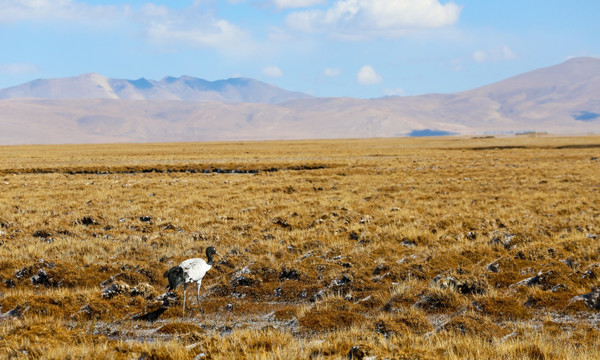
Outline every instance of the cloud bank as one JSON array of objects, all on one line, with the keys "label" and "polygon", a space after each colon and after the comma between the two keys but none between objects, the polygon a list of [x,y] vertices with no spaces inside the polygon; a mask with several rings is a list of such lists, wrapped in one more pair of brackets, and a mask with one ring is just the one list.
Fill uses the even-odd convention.
[{"label": "cloud bank", "polygon": [[[125,4],[121,6],[103,5],[92,5],[83,1],[65,0],[0,0],[0,24],[7,24],[26,21],[45,22],[54,22],[82,24],[89,28],[134,29],[132,33],[140,35],[143,39],[151,43],[172,48],[185,47],[206,47],[239,53],[250,51],[253,45],[250,34],[226,20],[218,18],[209,10],[197,3],[182,9],[177,9],[151,3],[146,4],[138,8]],[[107,22],[112,23],[110,27],[106,26]]]},{"label": "cloud bank", "polygon": [[303,8],[310,7],[327,3],[327,0],[273,0],[273,5],[279,9],[296,8]]},{"label": "cloud bank", "polygon": [[497,47],[487,50],[478,50],[473,53],[472,57],[474,61],[479,63],[496,62],[515,59],[516,55],[508,46],[504,45],[506,46]]},{"label": "cloud bank", "polygon": [[184,46],[217,48],[222,50],[239,52],[250,51],[252,44],[250,35],[237,26],[223,19],[219,19],[209,12],[205,11],[198,7],[187,8],[178,10],[152,4],[145,4],[136,15],[136,19],[142,26],[144,35],[149,41],[167,46]]},{"label": "cloud bank", "polygon": [[286,22],[291,28],[308,33],[332,33],[340,36],[361,38],[365,36],[377,36],[396,37],[405,35],[408,30],[438,28],[454,24],[458,19],[462,8],[453,2],[442,4],[437,0],[338,0],[325,10],[319,9],[312,9],[293,12],[286,17]]},{"label": "cloud bank", "polygon": [[127,7],[120,8],[115,6],[94,5],[90,5],[86,3],[70,0],[0,0],[0,23],[12,23],[22,21],[36,20],[37,21],[58,20],[78,22],[92,22],[96,23],[101,20],[106,20],[111,19],[127,11]]}]

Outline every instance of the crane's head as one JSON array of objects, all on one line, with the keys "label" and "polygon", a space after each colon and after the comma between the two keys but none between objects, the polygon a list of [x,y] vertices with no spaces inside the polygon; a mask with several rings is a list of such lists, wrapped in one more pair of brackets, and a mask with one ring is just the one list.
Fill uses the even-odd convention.
[{"label": "crane's head", "polygon": [[206,251],[207,258],[211,259],[213,255],[220,255],[216,250],[214,247],[211,246],[207,248]]}]

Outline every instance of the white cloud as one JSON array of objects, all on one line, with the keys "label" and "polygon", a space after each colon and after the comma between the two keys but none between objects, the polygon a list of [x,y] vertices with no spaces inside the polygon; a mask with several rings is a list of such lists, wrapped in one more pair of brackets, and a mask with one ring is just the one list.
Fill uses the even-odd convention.
[{"label": "white cloud", "polygon": [[265,67],[262,71],[263,75],[267,76],[268,77],[281,77],[283,74],[282,70],[279,67],[275,66],[267,66],[269,67]]},{"label": "white cloud", "polygon": [[327,3],[327,0],[272,0],[273,4],[280,9],[295,8],[304,8]]},{"label": "white cloud", "polygon": [[342,72],[341,69],[337,68],[326,68],[324,71],[324,76],[329,77],[335,77],[340,76]]},{"label": "white cloud", "polygon": [[208,47],[237,53],[250,52],[254,46],[249,34],[237,26],[225,20],[216,18],[210,13],[196,7],[187,8],[179,10],[152,4],[147,4],[141,8],[136,17],[137,21],[141,23],[146,38],[152,42],[170,47],[175,46]]},{"label": "white cloud", "polygon": [[13,63],[11,64],[0,64],[0,75],[16,75],[34,73],[42,70],[36,65],[31,63]]},{"label": "white cloud", "polygon": [[395,88],[391,88],[385,89],[383,91],[384,95],[389,96],[404,96],[405,94],[405,93],[404,89],[403,89],[399,87]]},{"label": "white cloud", "polygon": [[357,81],[362,85],[371,85],[381,83],[383,79],[380,75],[376,73],[374,69],[370,66],[368,65],[364,65],[359,71],[357,75]]},{"label": "white cloud", "polygon": [[435,28],[452,25],[457,21],[461,11],[461,7],[453,2],[442,4],[437,0],[337,0],[327,10],[313,9],[293,12],[285,18],[288,26],[301,31],[312,33],[327,32],[350,38],[354,37],[377,36],[395,37],[405,35],[409,30]]},{"label": "white cloud", "polygon": [[0,23],[24,21],[58,21],[83,24],[90,27],[101,27],[107,29],[135,29],[129,33],[140,34],[147,41],[170,49],[182,47],[208,47],[238,53],[247,53],[252,51],[255,44],[248,33],[228,21],[214,16],[209,9],[211,5],[205,0],[196,0],[187,8],[177,9],[149,3],[135,10],[129,5],[120,6],[101,6],[91,5],[83,1],[67,0],[0,0]]},{"label": "white cloud", "polygon": [[483,63],[488,62],[496,62],[515,59],[516,55],[508,46],[504,46],[498,47],[487,50],[478,50],[473,53],[472,57],[475,62]]},{"label": "white cloud", "polygon": [[63,20],[79,22],[84,22],[91,21],[96,23],[100,20],[108,20],[114,18],[127,7],[120,9],[114,6],[91,5],[81,2],[70,0],[0,0],[0,23],[8,23],[26,20]]}]

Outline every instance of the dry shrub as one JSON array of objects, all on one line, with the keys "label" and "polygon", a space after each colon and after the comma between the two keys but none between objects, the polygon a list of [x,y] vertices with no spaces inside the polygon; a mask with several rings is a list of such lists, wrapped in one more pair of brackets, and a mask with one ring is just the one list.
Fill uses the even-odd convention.
[{"label": "dry shrub", "polygon": [[479,307],[483,313],[495,320],[512,320],[510,321],[526,320],[533,317],[532,311],[523,305],[525,302],[515,297],[515,294],[507,294],[507,295],[495,292],[495,293],[480,297],[476,297],[477,307]]},{"label": "dry shrub", "polygon": [[473,276],[458,275],[456,276],[448,276],[444,277],[440,276],[436,276],[432,282],[442,289],[449,288],[454,290],[460,294],[465,295],[469,295],[484,294],[487,292],[488,286],[486,279],[477,278]]},{"label": "dry shrub", "polygon": [[318,302],[312,307],[299,314],[298,322],[303,328],[315,331],[329,331],[343,329],[347,329],[354,325],[361,324],[365,318],[359,311],[359,306],[351,302],[335,296],[329,296]]},{"label": "dry shrub", "polygon": [[409,332],[417,334],[423,334],[431,330],[431,325],[426,313],[423,310],[411,307],[396,312],[391,315],[393,322],[401,326],[406,327]]},{"label": "dry shrub", "polygon": [[388,314],[384,313],[377,316],[371,324],[370,329],[375,332],[387,337],[404,335],[409,334],[413,334],[422,335],[432,330],[431,324],[426,314],[423,310],[411,307]]},{"label": "dry shrub", "polygon": [[364,322],[365,319],[363,315],[346,310],[324,309],[312,309],[305,312],[305,314],[298,319],[301,326],[306,329],[314,331],[332,331],[342,329],[347,329],[353,326],[357,326]]},{"label": "dry shrub", "polygon": [[546,354],[539,345],[535,344],[522,344],[515,349],[513,353],[516,358],[536,360],[543,360],[553,358],[552,356]]},{"label": "dry shrub", "polygon": [[290,320],[298,316],[298,307],[296,306],[284,306],[284,307],[275,311],[274,314],[275,319],[279,320],[280,321],[285,321]]},{"label": "dry shrub", "polygon": [[510,333],[510,331],[502,327],[494,322],[486,316],[472,312],[467,312],[457,316],[453,317],[450,321],[443,325],[443,329],[446,331],[458,333],[458,334],[471,336],[488,340],[497,339],[502,337]]},{"label": "dry shrub", "polygon": [[524,301],[524,306],[534,309],[539,310],[548,310],[561,311],[565,309],[570,303],[570,299],[573,299],[573,294],[569,292],[559,291],[556,292],[546,291],[539,289],[532,289],[525,302]]},{"label": "dry shrub", "polygon": [[156,330],[157,333],[169,335],[177,334],[200,333],[198,334],[204,333],[204,330],[200,327],[194,324],[186,323],[175,322],[173,323],[168,323],[162,326]]},{"label": "dry shrub", "polygon": [[413,306],[429,312],[439,313],[440,312],[454,312],[461,306],[462,302],[458,294],[453,289],[432,288],[419,297],[419,299],[415,302]]},{"label": "dry shrub", "polygon": [[90,299],[87,304],[82,306],[79,310],[72,314],[71,317],[76,320],[90,320],[94,321],[103,320],[111,320],[114,315],[114,309],[105,301],[98,299]]},{"label": "dry shrub", "polygon": [[412,306],[416,302],[418,298],[419,290],[409,285],[403,285],[394,290],[389,298],[382,308],[386,312],[395,311]]},{"label": "dry shrub", "polygon": [[571,335],[568,340],[570,344],[576,348],[588,348],[592,346],[596,346],[600,340],[600,335],[597,328],[595,326],[586,324],[575,324],[574,327],[575,329],[570,332]]}]

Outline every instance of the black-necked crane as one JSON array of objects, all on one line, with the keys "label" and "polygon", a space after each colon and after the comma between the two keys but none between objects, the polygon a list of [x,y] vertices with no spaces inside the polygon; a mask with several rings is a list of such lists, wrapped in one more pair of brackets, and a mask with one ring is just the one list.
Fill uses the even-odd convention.
[{"label": "black-necked crane", "polygon": [[206,273],[211,269],[214,263],[213,256],[218,254],[213,246],[206,248],[206,254],[207,260],[196,258],[188,259],[166,271],[163,276],[168,279],[169,284],[168,287],[169,291],[173,291],[180,285],[184,285],[183,300],[183,316],[185,316],[186,292],[187,284],[194,282],[197,284],[197,301],[201,311],[204,312],[200,304],[199,294],[200,290],[201,282]]}]

